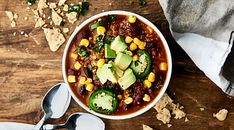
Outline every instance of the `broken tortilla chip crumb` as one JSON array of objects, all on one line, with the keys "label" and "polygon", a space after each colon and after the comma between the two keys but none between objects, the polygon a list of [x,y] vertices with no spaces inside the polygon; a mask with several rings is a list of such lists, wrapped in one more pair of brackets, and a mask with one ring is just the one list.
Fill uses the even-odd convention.
[{"label": "broken tortilla chip crumb", "polygon": [[215,114],[214,112],[213,117],[215,117],[220,121],[224,121],[226,119],[228,112],[229,111],[225,109],[221,109],[218,113]]},{"label": "broken tortilla chip crumb", "polygon": [[144,124],[143,125],[143,130],[154,130],[152,128]]},{"label": "broken tortilla chip crumb", "polygon": [[58,49],[65,41],[65,39],[63,35],[60,31],[59,28],[55,28],[51,29],[47,28],[43,28],[44,32],[45,35],[49,45],[50,49],[50,50],[54,52],[58,50]]}]

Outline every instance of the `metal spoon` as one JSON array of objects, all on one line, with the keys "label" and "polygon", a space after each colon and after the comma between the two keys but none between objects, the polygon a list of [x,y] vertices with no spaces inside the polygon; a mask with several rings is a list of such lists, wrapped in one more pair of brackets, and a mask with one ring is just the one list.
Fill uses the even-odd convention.
[{"label": "metal spoon", "polygon": [[44,116],[43,117],[37,124],[34,128],[34,130],[40,130],[45,121],[49,119],[50,118],[58,118],[62,117],[68,108],[70,103],[71,97],[68,90],[67,89],[68,86],[64,83],[60,83],[55,85],[46,93],[46,94],[43,99],[42,103],[42,107],[44,112]]},{"label": "metal spoon", "polygon": [[43,130],[51,130],[65,128],[69,130],[103,130],[105,129],[105,125],[103,121],[99,118],[93,115],[86,113],[82,113],[78,112],[80,113],[75,113],[70,116],[67,120],[65,124],[61,124],[55,125],[47,124],[43,126]]}]

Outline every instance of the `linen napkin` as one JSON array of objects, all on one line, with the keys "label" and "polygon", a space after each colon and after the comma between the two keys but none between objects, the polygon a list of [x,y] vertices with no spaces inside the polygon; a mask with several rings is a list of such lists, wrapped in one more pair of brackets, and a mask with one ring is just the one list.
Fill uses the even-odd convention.
[{"label": "linen napkin", "polygon": [[193,61],[205,74],[208,77],[219,87],[226,93],[229,95],[234,96],[234,48],[232,48],[234,37],[231,32],[234,31],[234,0],[169,0],[159,0],[159,2],[169,23],[171,32],[173,36],[177,42],[189,56]]}]

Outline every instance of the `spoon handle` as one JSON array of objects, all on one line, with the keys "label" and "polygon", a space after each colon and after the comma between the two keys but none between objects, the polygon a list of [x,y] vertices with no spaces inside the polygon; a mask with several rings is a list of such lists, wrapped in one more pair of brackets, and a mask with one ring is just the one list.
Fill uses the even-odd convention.
[{"label": "spoon handle", "polygon": [[50,124],[47,124],[43,126],[43,130],[51,130],[63,128],[65,128],[67,127],[63,124],[54,125]]},{"label": "spoon handle", "polygon": [[41,130],[42,127],[45,122],[45,121],[49,119],[51,115],[51,113],[47,113],[49,114],[44,114],[44,115],[41,120],[37,123],[33,130]]}]

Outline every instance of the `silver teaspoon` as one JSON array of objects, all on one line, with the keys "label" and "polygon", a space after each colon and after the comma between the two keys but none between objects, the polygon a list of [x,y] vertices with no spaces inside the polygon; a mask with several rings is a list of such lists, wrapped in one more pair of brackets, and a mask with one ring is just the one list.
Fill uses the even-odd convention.
[{"label": "silver teaspoon", "polygon": [[70,103],[71,97],[68,90],[67,89],[68,86],[64,83],[60,83],[55,85],[47,92],[42,101],[42,107],[44,112],[44,116],[43,117],[37,124],[34,128],[34,130],[40,130],[44,123],[44,122],[50,118],[54,118],[54,119],[62,117],[68,108]]},{"label": "silver teaspoon", "polygon": [[43,130],[53,130],[58,129],[65,128],[69,130],[105,130],[105,125],[103,121],[99,118],[93,115],[87,113],[83,113],[79,112],[71,115],[67,120],[65,124],[51,125],[53,124],[47,124],[43,126]]}]

